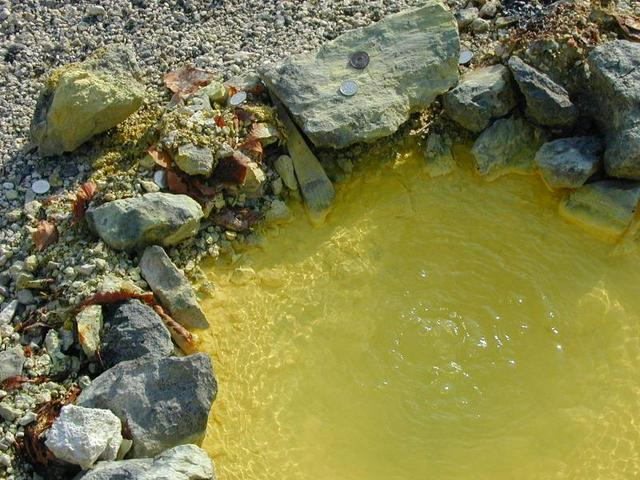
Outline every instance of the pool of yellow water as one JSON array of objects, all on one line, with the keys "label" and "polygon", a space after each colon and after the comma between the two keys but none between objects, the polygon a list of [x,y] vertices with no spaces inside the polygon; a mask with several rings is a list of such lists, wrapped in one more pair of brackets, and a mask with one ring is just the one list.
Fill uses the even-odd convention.
[{"label": "pool of yellow water", "polygon": [[509,176],[487,183],[463,168],[446,177],[429,179],[417,154],[366,167],[339,188],[335,206],[324,225],[314,228],[295,204],[293,223],[264,231],[264,246],[248,251],[233,266],[207,264],[206,273],[219,289],[204,305],[213,328],[202,336],[202,349],[212,355],[220,387],[203,446],[215,459],[220,480],[267,480],[560,479],[640,479],[640,259],[636,256],[611,256],[612,246],[590,237],[563,220],[557,213],[558,201],[536,177]]}]

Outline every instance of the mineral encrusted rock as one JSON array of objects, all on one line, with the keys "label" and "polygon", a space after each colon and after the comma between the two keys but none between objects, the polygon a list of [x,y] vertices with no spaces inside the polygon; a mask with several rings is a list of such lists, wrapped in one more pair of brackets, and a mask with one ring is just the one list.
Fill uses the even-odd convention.
[{"label": "mineral encrusted rock", "polygon": [[203,211],[199,204],[188,196],[165,193],[149,193],[139,197],[116,200],[88,210],[86,217],[90,227],[94,231],[112,248],[119,250],[130,250],[152,244],[160,244],[164,246],[174,245],[194,235],[198,230]]},{"label": "mineral encrusted rock", "polygon": [[102,330],[103,324],[102,306],[98,305],[92,305],[83,309],[76,317],[76,323],[79,342],[86,356],[91,359],[95,357],[97,351],[100,347],[100,335]]},{"label": "mineral encrusted rock", "polygon": [[476,168],[479,174],[485,176],[491,180],[508,173],[533,173],[535,169],[534,157],[543,142],[543,133],[522,118],[511,117],[497,120],[479,136],[472,148]]},{"label": "mineral encrusted rock", "polygon": [[435,133],[431,133],[427,139],[426,145],[423,154],[425,162],[425,167],[428,174],[432,177],[445,175],[451,172],[455,167],[455,160],[452,153],[452,141],[448,136]]},{"label": "mineral encrusted rock", "polygon": [[541,126],[565,128],[569,128],[576,124],[578,116],[578,110],[570,99],[567,91],[560,85],[555,82],[545,74],[530,66],[514,55],[509,61],[509,66],[514,78],[525,98],[527,116]]},{"label": "mineral encrusted rock", "polygon": [[[440,1],[428,0],[424,6],[389,16],[373,25],[348,32],[321,47],[317,52],[294,55],[277,64],[269,64],[262,67],[260,73],[268,88],[286,105],[296,122],[316,146],[344,147],[357,142],[370,141],[393,133],[408,117],[410,113],[428,107],[436,97],[455,85],[458,79],[459,37],[456,22],[451,12]],[[348,66],[350,56],[356,51],[366,51],[370,57],[369,65],[361,71]],[[341,95],[339,91],[341,83],[349,79],[356,81],[360,90],[352,98]]]},{"label": "mineral encrusted rock", "polygon": [[207,454],[194,444],[176,446],[163,452],[153,459],[149,458],[110,462],[100,462],[90,471],[77,476],[75,480],[215,480],[216,476],[213,463]]},{"label": "mineral encrusted rock", "polygon": [[588,57],[588,63],[591,74],[590,81],[590,97],[593,117],[608,137],[604,159],[605,169],[610,176],[634,179],[640,179],[640,44],[622,40],[618,40],[601,45],[593,50]]},{"label": "mineral encrusted rock", "polygon": [[640,183],[627,180],[608,179],[584,185],[570,194],[561,202],[559,210],[561,215],[570,221],[606,239],[613,241],[619,239],[631,222],[640,199]]},{"label": "mineral encrusted rock", "polygon": [[174,349],[170,334],[162,319],[152,308],[135,299],[131,299],[118,304],[104,306],[104,326],[102,336],[101,357],[107,369],[123,361],[132,360],[147,355],[162,357],[170,356]]},{"label": "mineral encrusted rock", "polygon": [[98,460],[116,460],[122,440],[121,432],[122,428],[120,420],[110,410],[88,408],[72,405],[66,405],[62,409],[60,414],[46,434],[45,445],[57,458],[82,467],[84,470],[90,467]]},{"label": "mineral encrusted rock", "polygon": [[581,186],[597,171],[600,164],[600,158],[604,147],[602,141],[596,137],[573,137],[560,139],[545,143],[536,154],[535,160],[546,184],[552,189],[565,188],[577,188]]},{"label": "mineral encrusted rock", "polygon": [[142,275],[162,304],[176,321],[190,328],[207,328],[209,324],[204,313],[199,305],[194,291],[189,281],[183,273],[175,266],[162,247],[152,246],[146,249],[139,263]]},{"label": "mineral encrusted rock", "polygon": [[184,443],[198,442],[204,434],[210,409],[217,392],[217,385],[210,358],[202,352],[184,357],[172,357],[162,358],[146,356],[134,360],[122,362],[98,376],[79,396],[77,404],[86,407],[110,409],[130,429],[133,443],[130,455],[133,459],[154,456],[166,449]]},{"label": "mineral encrusted rock", "polygon": [[0,353],[0,382],[12,377],[17,376],[22,374],[24,364],[26,359],[22,347],[18,345],[7,349],[1,352]]},{"label": "mineral encrusted rock", "polygon": [[124,120],[142,105],[144,94],[144,87],[136,80],[137,70],[135,56],[130,48],[120,45],[114,45],[96,52],[84,62],[63,66],[53,72],[38,101],[31,127],[31,135],[42,156],[50,156],[72,151],[95,135],[111,128]]},{"label": "mineral encrusted rock", "polygon": [[187,144],[179,146],[175,158],[175,163],[182,171],[190,175],[199,175],[208,176],[212,174],[214,167],[214,159],[212,151],[208,148],[196,146],[192,144]]},{"label": "mineral encrusted rock", "polygon": [[463,76],[456,87],[443,96],[444,111],[447,116],[468,130],[478,133],[488,127],[492,119],[507,115],[516,106],[517,102],[510,71],[504,65],[493,65],[472,70]]}]

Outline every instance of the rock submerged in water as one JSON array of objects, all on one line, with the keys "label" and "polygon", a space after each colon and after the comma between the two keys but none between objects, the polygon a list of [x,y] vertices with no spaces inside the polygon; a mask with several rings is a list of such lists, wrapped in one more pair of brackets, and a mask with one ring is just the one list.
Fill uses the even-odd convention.
[{"label": "rock submerged in water", "polygon": [[217,394],[217,384],[210,358],[201,352],[189,356],[160,358],[147,355],[134,360],[122,362],[98,376],[78,398],[77,404],[84,407],[109,409],[129,428],[133,442],[130,457],[135,458],[150,457],[179,444],[198,442],[204,434],[211,405]]},{"label": "rock submerged in water", "polygon": [[509,61],[509,66],[514,78],[525,98],[527,116],[539,125],[548,127],[569,128],[575,125],[578,117],[578,110],[570,99],[567,91],[560,85],[555,82],[545,74],[530,66],[514,55]]},{"label": "rock submerged in water", "polygon": [[455,160],[452,153],[452,141],[448,136],[435,133],[431,133],[427,139],[426,145],[423,154],[425,162],[425,167],[429,176],[434,177],[440,176],[448,174],[455,169]]},{"label": "rock submerged in water", "polygon": [[[288,108],[296,122],[315,145],[342,148],[357,142],[366,142],[392,134],[406,121],[410,113],[428,107],[436,97],[455,85],[458,79],[459,38],[456,21],[450,11],[439,1],[429,0],[424,6],[389,16],[373,25],[348,32],[326,44],[314,53],[294,55],[277,64],[264,65],[260,70],[261,76],[269,88]],[[366,51],[370,58],[368,66],[361,70],[349,67],[350,56],[359,51]],[[358,85],[358,93],[350,98],[339,93],[341,83],[346,80],[354,80]]]},{"label": "rock submerged in water", "polygon": [[131,250],[151,244],[160,244],[164,246],[175,245],[192,236],[198,231],[200,221],[204,215],[201,206],[194,200],[186,195],[163,193],[149,193],[142,196],[112,201],[94,208],[88,208],[86,217],[90,228],[108,245],[117,250]]},{"label": "rock submerged in water", "polygon": [[121,461],[99,462],[92,470],[76,476],[74,480],[216,480],[214,465],[207,453],[195,445],[189,444],[174,447],[165,451],[154,458],[134,459]]},{"label": "rock submerged in water", "polygon": [[604,148],[602,141],[596,137],[574,137],[560,139],[545,143],[536,154],[535,160],[545,182],[551,189],[568,188],[577,188],[583,185],[598,169],[602,152]]},{"label": "rock submerged in water", "polygon": [[41,156],[51,156],[73,151],[96,134],[106,131],[124,120],[141,106],[144,98],[144,87],[136,78],[138,69],[133,51],[129,48],[122,45],[114,45],[97,51],[84,62],[60,67],[52,73],[38,100],[31,126],[31,137],[37,145]]},{"label": "rock submerged in water", "polygon": [[139,262],[141,273],[160,302],[169,312],[174,319],[183,325],[190,328],[207,328],[209,325],[205,315],[199,305],[194,291],[189,281],[183,273],[175,266],[162,247],[152,246],[146,249]]},{"label": "rock submerged in water", "polygon": [[543,141],[543,135],[541,131],[521,118],[512,117],[497,120],[486,130],[480,135],[473,145],[472,150],[476,168],[479,174],[491,180],[508,173],[533,173],[535,169],[534,158]]},{"label": "rock submerged in water", "polygon": [[505,116],[516,106],[517,101],[509,69],[502,65],[493,65],[472,70],[463,76],[456,87],[443,96],[444,111],[447,116],[463,127],[473,132],[480,132],[489,126],[492,119]]}]

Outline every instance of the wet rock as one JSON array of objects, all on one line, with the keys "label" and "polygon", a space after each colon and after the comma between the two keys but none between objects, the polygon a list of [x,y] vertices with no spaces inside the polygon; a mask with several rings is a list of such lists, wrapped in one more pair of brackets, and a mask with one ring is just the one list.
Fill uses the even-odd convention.
[{"label": "wet rock", "polygon": [[[458,81],[459,40],[456,21],[450,11],[439,1],[429,0],[424,6],[389,16],[370,26],[350,31],[326,44],[317,52],[294,55],[279,63],[265,65],[259,70],[262,78],[272,92],[286,105],[295,121],[316,146],[344,147],[357,142],[370,141],[393,133],[408,117],[410,113],[429,106],[437,96],[445,92]],[[370,57],[369,65],[361,71],[348,66],[350,56],[356,51],[366,51]],[[358,83],[358,93],[350,98],[339,93],[341,83],[347,79],[351,79]]]},{"label": "wet rock", "polygon": [[543,133],[521,118],[512,117],[510,118],[497,120],[479,136],[473,146],[472,151],[478,173],[491,180],[508,173],[533,173],[535,169],[534,157],[543,142]]},{"label": "wet rock", "polygon": [[274,200],[271,204],[267,210],[265,214],[265,222],[275,224],[285,224],[291,222],[293,218],[292,212],[283,200]]},{"label": "wet rock", "polygon": [[209,325],[205,315],[199,305],[194,291],[189,281],[183,273],[175,266],[162,247],[152,246],[146,249],[140,260],[139,265],[143,277],[162,304],[176,321],[190,328],[207,328]]},{"label": "wet rock", "polygon": [[100,346],[100,335],[103,325],[102,307],[99,305],[94,305],[84,308],[76,317],[76,323],[79,342],[86,356],[90,359],[94,358]]},{"label": "wet rock", "polygon": [[104,324],[101,351],[102,357],[107,369],[123,361],[136,359],[145,355],[164,357],[171,355],[173,351],[173,345],[170,334],[163,321],[153,309],[136,299],[132,299],[118,304],[105,306]]},{"label": "wet rock", "polygon": [[514,56],[509,61],[509,67],[526,100],[526,110],[527,116],[540,125],[550,127],[570,128],[577,122],[578,110],[570,99],[567,91],[545,74],[528,65],[519,58]]},{"label": "wet rock", "polygon": [[276,171],[281,178],[285,185],[289,190],[297,190],[298,187],[297,182],[295,175],[293,163],[292,159],[287,155],[280,155],[274,162],[274,167]]},{"label": "wet rock", "polygon": [[502,65],[495,65],[472,70],[463,76],[457,86],[443,97],[444,110],[446,115],[468,130],[475,132],[479,132],[485,129],[490,123],[492,119],[507,115],[517,104],[516,97],[509,69]]},{"label": "wet rock", "polygon": [[26,359],[23,350],[21,346],[15,346],[0,352],[0,383],[7,379],[22,374],[24,364]]},{"label": "wet rock", "polygon": [[536,153],[535,160],[545,182],[551,189],[566,188],[577,188],[583,185],[598,169],[603,148],[603,142],[598,137],[571,137],[552,141],[544,144]]},{"label": "wet rock", "polygon": [[132,50],[122,45],[114,45],[97,51],[84,62],[61,67],[52,73],[37,103],[31,126],[31,135],[42,156],[56,155],[74,150],[93,136],[111,128],[124,120],[141,106],[144,94],[144,88],[135,78],[137,67],[135,57]]},{"label": "wet rock", "polygon": [[207,454],[200,448],[195,445],[180,445],[163,452],[154,459],[137,459],[114,462],[100,462],[91,471],[78,475],[75,480],[215,480],[216,476],[213,463]]},{"label": "wet rock", "polygon": [[45,445],[57,458],[86,469],[90,467],[98,460],[115,460],[122,441],[121,431],[122,427],[120,420],[109,410],[89,408],[72,405],[66,405],[62,409],[60,414],[46,434]]},{"label": "wet rock", "polygon": [[426,145],[423,153],[427,172],[431,177],[435,177],[445,175],[451,172],[455,167],[455,160],[452,153],[452,143],[449,137],[435,133],[431,133],[427,139]]},{"label": "wet rock", "polygon": [[90,386],[82,392],[78,399],[78,406],[109,409],[128,426],[132,436],[133,444],[130,454],[133,458],[150,457],[179,444],[197,442],[204,434],[210,409],[217,392],[217,384],[210,359],[206,354],[199,353],[188,356],[160,358],[148,356],[120,363],[94,379]]},{"label": "wet rock", "polygon": [[632,221],[640,196],[640,183],[627,180],[608,179],[584,185],[571,193],[561,202],[559,210],[561,215],[568,220],[580,226],[586,230],[602,238],[612,241],[618,240]]},{"label": "wet rock", "polygon": [[174,245],[194,235],[198,230],[203,211],[199,204],[188,196],[165,193],[149,193],[142,196],[112,201],[95,208],[90,208],[86,215],[90,228],[99,235],[106,244],[117,250],[130,250],[152,244],[160,244],[164,246]]},{"label": "wet rock", "polygon": [[210,149],[196,146],[192,144],[186,144],[178,147],[177,153],[175,157],[175,163],[182,171],[190,175],[199,175],[210,176],[212,173],[215,165],[213,153]]}]

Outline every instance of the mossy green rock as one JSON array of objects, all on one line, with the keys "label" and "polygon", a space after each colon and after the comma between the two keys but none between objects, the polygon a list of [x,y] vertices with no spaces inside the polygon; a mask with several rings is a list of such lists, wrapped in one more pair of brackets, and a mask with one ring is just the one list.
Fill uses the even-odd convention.
[{"label": "mossy green rock", "polygon": [[[267,64],[260,69],[261,76],[271,92],[283,102],[291,113],[294,120],[316,146],[345,147],[354,143],[371,141],[394,133],[401,124],[406,121],[410,113],[428,107],[436,97],[455,85],[458,80],[459,38],[456,22],[452,14],[440,1],[429,0],[421,7],[392,15],[373,25],[348,32],[328,43],[314,53],[294,55],[277,64]],[[360,70],[349,66],[350,56],[359,51],[367,52],[370,60],[366,68]],[[350,97],[340,94],[340,86],[344,80],[354,80],[358,86],[358,92]]]},{"label": "mossy green rock", "polygon": [[36,143],[42,156],[51,156],[73,151],[96,134],[106,131],[124,120],[142,105],[144,94],[144,88],[135,77],[137,70],[134,54],[129,48],[119,45],[115,45],[96,52],[84,62],[60,67],[52,73],[39,98],[31,125],[32,140]]},{"label": "mossy green rock", "polygon": [[116,200],[88,210],[86,217],[90,228],[110,247],[117,250],[131,250],[153,244],[168,246],[175,245],[192,236],[198,231],[200,222],[204,214],[202,209],[196,201],[185,195],[178,195],[166,193],[149,193],[139,197]]}]

